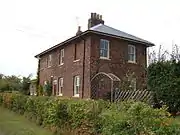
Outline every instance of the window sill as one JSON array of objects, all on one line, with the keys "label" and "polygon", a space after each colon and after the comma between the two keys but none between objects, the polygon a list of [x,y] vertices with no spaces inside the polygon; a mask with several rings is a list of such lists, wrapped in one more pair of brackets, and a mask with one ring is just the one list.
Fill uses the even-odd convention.
[{"label": "window sill", "polygon": [[77,62],[81,60],[79,59],[75,60],[72,62]]},{"label": "window sill", "polygon": [[40,71],[44,70],[44,68],[42,68],[38,71]]},{"label": "window sill", "polygon": [[57,65],[59,66],[63,66],[65,64],[63,63],[61,64]]},{"label": "window sill", "polygon": [[30,93],[31,96],[36,96],[38,94],[34,93]]},{"label": "window sill", "polygon": [[102,57],[100,57],[100,59],[105,60],[112,60],[110,58]]},{"label": "window sill", "polygon": [[63,96],[63,94],[61,93],[58,95],[56,96]]},{"label": "window sill", "polygon": [[79,97],[79,94],[76,94],[72,97]]},{"label": "window sill", "polygon": [[128,63],[134,64],[138,64],[136,62],[132,61],[128,61]]}]

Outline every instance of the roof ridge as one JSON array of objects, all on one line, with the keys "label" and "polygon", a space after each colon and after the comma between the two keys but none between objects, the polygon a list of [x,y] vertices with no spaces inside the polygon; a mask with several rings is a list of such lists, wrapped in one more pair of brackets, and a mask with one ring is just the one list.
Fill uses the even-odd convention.
[{"label": "roof ridge", "polygon": [[90,28],[90,30],[92,30],[102,25],[105,25],[101,23],[99,24],[98,24]]}]

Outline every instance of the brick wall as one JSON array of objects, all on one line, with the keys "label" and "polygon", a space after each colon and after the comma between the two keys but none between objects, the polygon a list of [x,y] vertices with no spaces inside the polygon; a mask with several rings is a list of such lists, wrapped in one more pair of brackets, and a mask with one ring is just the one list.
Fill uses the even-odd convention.
[{"label": "brick wall", "polygon": [[[90,35],[85,37],[85,66],[84,79],[85,77],[84,84],[84,98],[90,98],[91,90],[90,92],[91,87],[90,80],[97,72],[101,72],[112,73],[119,77],[122,80],[125,75],[128,71],[134,72],[137,78],[137,87],[139,88],[143,87],[140,85],[144,83],[145,73],[144,67],[146,67],[146,49],[144,45],[131,43],[126,41],[109,37],[97,35]],[[83,70],[83,62],[84,42],[81,38],[75,41],[63,46],[56,49],[48,53],[41,56],[40,65],[40,84],[43,85],[45,80],[51,81],[51,77],[52,75],[54,80],[58,79],[59,77],[63,77],[64,81],[63,88],[63,96],[72,97],[73,95],[73,76],[78,75],[80,76],[80,97],[82,97]],[[110,60],[105,60],[99,59],[99,51],[100,39],[105,39],[110,41]],[[136,45],[136,52],[137,52],[136,56],[137,62],[136,64],[128,63],[127,60],[128,48],[128,44]],[[64,65],[59,66],[59,55],[60,49],[64,49]],[[52,56],[52,66],[48,68],[47,65],[47,59],[50,53]],[[74,61],[75,47],[75,43],[77,48],[77,53],[76,53],[78,61]]]},{"label": "brick wall", "polygon": [[[65,45],[54,50],[42,56],[40,62],[40,84],[43,85],[44,83],[44,81],[50,81],[52,75],[54,80],[58,79],[59,77],[63,77],[64,81],[63,86],[63,96],[72,97],[73,95],[73,76],[78,75],[80,76],[80,97],[82,97],[82,89],[83,65],[83,59],[84,41],[81,39],[79,39],[67,45]],[[84,78],[86,79],[84,82],[84,97],[87,98],[89,97],[90,89],[90,44],[91,44],[90,41],[91,41],[90,37],[86,37],[85,42],[86,46],[85,53],[85,71]],[[60,65],[58,64],[59,58],[59,53],[60,49],[63,49],[64,47],[64,65]],[[50,53],[52,56],[52,66],[48,68],[47,65],[47,59],[49,55]],[[74,59],[75,49],[75,45],[76,43],[77,50],[76,55],[77,53],[77,58],[76,62]]]},{"label": "brick wall", "polygon": [[[122,40],[104,36],[93,35],[92,38],[91,50],[94,50],[92,51],[91,52],[91,79],[97,72],[101,72],[112,73],[119,77],[122,80],[125,75],[129,70],[130,74],[134,72],[137,78],[137,88],[142,88],[145,80],[145,70],[144,70],[146,66],[146,48],[144,45],[132,43],[127,41]],[[110,41],[110,58],[109,60],[99,59],[99,52],[100,39],[105,39]],[[136,47],[136,64],[132,63],[128,63],[128,44],[135,45]]]}]

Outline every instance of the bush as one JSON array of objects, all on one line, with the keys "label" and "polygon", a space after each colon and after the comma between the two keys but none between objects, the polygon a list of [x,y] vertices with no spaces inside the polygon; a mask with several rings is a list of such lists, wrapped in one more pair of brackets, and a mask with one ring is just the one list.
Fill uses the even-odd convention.
[{"label": "bush", "polygon": [[179,127],[172,124],[172,120],[169,116],[171,115],[166,111],[166,108],[156,109],[151,108],[150,106],[144,103],[140,102],[124,102],[116,104],[100,100],[99,101],[70,99],[49,97],[43,96],[34,97],[22,95],[17,93],[0,93],[0,104],[5,107],[10,109],[18,113],[23,114],[29,119],[37,124],[42,126],[48,128],[54,132],[59,134],[66,131],[70,131],[74,134],[84,134],[88,135],[99,134],[108,135],[112,134],[117,135],[137,135],[135,134],[144,135],[167,135],[171,134],[175,135],[180,133]]},{"label": "bush", "polygon": [[156,109],[154,109],[148,105],[144,103],[140,102],[125,102],[120,104],[115,107],[104,112],[101,117],[102,117],[103,121],[102,132],[103,135],[107,135],[111,134],[118,135],[169,135],[171,134],[176,135],[180,134],[180,132],[179,127],[178,127],[172,123],[172,119],[169,117],[170,115],[166,110],[166,108]]},{"label": "bush", "polygon": [[42,85],[38,85],[37,94],[40,96],[44,95],[43,94],[43,89]]},{"label": "bush", "polygon": [[44,86],[43,90],[44,88],[44,95],[49,96],[51,96],[52,92],[52,86],[50,82],[48,81]]},{"label": "bush", "polygon": [[167,105],[168,107],[168,111],[174,114],[176,114],[179,110],[180,112],[180,84],[180,61],[176,62],[175,60],[171,61],[161,61],[151,64],[148,68],[148,89],[152,91],[153,91],[154,95],[155,103],[158,107],[162,105]]}]

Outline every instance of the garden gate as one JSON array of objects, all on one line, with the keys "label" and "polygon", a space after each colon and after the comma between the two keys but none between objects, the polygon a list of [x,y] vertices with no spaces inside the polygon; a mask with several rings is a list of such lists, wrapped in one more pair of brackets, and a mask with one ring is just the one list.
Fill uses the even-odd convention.
[{"label": "garden gate", "polygon": [[93,77],[92,76],[91,83],[91,98],[94,99],[111,99],[109,100],[114,101],[114,91],[120,88],[120,79],[115,75],[111,73],[100,72],[98,73]]}]

